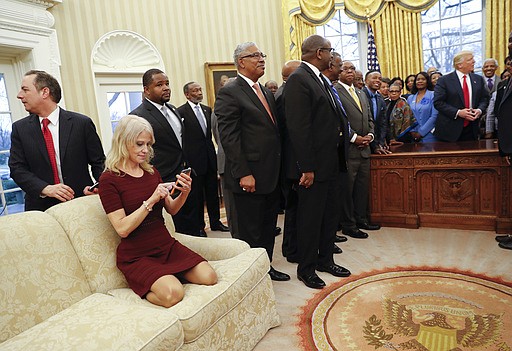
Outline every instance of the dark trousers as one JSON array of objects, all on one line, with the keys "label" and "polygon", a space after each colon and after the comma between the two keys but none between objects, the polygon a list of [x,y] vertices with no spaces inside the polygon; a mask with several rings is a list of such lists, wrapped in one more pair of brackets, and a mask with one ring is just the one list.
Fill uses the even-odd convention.
[{"label": "dark trousers", "polygon": [[285,197],[285,211],[284,224],[282,248],[283,256],[289,258],[294,261],[298,261],[297,256],[297,220],[298,198],[297,189],[298,185],[298,181],[294,181],[287,179],[283,181],[282,192]]},{"label": "dark trousers", "polygon": [[220,220],[220,206],[218,190],[217,172],[209,172],[204,175],[193,176],[192,191],[197,202],[197,224],[200,229],[205,229],[204,207],[205,199],[209,220],[210,226],[217,224]]},{"label": "dark trousers", "polygon": [[271,262],[275,240],[275,228],[277,220],[277,215],[279,204],[279,195],[280,189],[277,187],[272,193],[268,194],[238,193],[233,193],[234,200],[236,208],[236,213],[238,220],[238,228],[240,239],[245,241],[252,247],[260,247],[266,250]]},{"label": "dark trousers", "polygon": [[473,123],[479,123],[479,120],[471,122],[467,126],[463,128],[462,132],[458,140],[456,141],[466,141],[477,140],[477,136],[475,136],[473,128]]},{"label": "dark trousers", "polygon": [[297,228],[297,243],[299,263],[297,270],[298,275],[306,276],[314,273],[317,265],[329,265],[333,263],[333,248],[339,214],[338,178],[322,182],[315,181],[309,189],[299,185],[297,192],[298,196]]},{"label": "dark trousers", "polygon": [[342,191],[340,191],[341,203],[341,217],[340,224],[343,229],[357,229],[356,223],[368,222],[368,207],[369,193],[370,171],[370,158],[350,158],[347,163],[348,171],[340,173],[340,184]]},{"label": "dark trousers", "polygon": [[238,239],[240,238],[238,230],[238,219],[236,213],[236,205],[235,207],[233,192],[225,187],[225,179],[223,174],[220,175],[221,179],[221,184],[222,188],[224,205],[226,213],[228,224],[230,231],[232,237]]},{"label": "dark trousers", "polygon": [[[198,216],[197,211],[197,200],[196,198],[197,194],[191,191],[188,196],[186,201],[180,209],[176,214],[172,216],[176,231],[177,232],[196,236],[199,234],[199,230],[202,229],[199,225],[197,220]],[[193,183],[192,188],[195,187]]]}]

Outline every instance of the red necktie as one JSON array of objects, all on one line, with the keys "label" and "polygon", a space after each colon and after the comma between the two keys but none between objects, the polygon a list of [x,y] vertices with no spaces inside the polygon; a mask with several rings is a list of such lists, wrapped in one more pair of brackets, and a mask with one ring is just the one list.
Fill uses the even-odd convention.
[{"label": "red necktie", "polygon": [[[470,101],[469,90],[466,79],[466,75],[464,75],[463,78],[463,92],[465,108],[470,108]],[[464,119],[464,127],[468,126],[470,122],[466,119]]]},{"label": "red necktie", "polygon": [[255,88],[258,97],[265,108],[273,123],[275,124],[274,118],[270,110],[268,103],[263,95],[258,83],[256,83],[252,86]]},{"label": "red necktie", "polygon": [[49,157],[51,166],[53,172],[54,184],[59,184],[60,180],[58,175],[58,171],[57,167],[56,158],[52,135],[48,127],[48,125],[50,122],[48,118],[44,118],[42,121],[43,126],[42,131]]}]

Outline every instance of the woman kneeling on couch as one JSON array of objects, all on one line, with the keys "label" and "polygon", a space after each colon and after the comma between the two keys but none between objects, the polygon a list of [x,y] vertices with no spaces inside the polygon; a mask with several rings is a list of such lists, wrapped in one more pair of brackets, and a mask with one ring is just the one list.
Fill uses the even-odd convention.
[{"label": "woman kneeling on couch", "polygon": [[[184,291],[180,279],[196,284],[211,285],[217,283],[217,274],[206,260],[174,239],[165,226],[162,212],[162,208],[172,215],[177,213],[184,203],[191,189],[192,180],[189,175],[182,173],[177,176],[177,183],[163,183],[159,172],[149,163],[153,155],[154,134],[151,125],[144,119],[137,116],[129,115],[122,118],[115,129],[111,149],[106,159],[106,169],[100,178],[99,195],[108,218],[116,231],[122,239],[117,249],[117,266],[124,275],[131,289],[138,295],[154,304],[166,307],[171,307],[183,299]],[[170,195],[170,190],[173,186],[181,192],[174,200]]]}]

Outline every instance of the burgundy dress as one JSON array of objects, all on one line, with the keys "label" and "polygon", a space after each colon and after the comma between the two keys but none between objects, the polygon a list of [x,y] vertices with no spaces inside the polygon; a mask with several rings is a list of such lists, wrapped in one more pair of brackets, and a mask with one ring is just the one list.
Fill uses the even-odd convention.
[{"label": "burgundy dress", "polygon": [[[117,266],[126,278],[130,288],[142,298],[149,292],[152,285],[157,279],[165,275],[173,275],[192,268],[205,259],[181,244],[171,236],[164,223],[162,212],[164,199],[153,206],[153,210],[147,216],[141,224],[125,238],[122,238],[117,250]],[[123,208],[127,216],[142,206],[143,201],[148,199],[162,180],[156,168],[153,175],[145,171],[141,177],[137,178],[127,174],[117,175],[108,171],[104,172],[100,178],[99,194],[104,208],[107,214]]]}]

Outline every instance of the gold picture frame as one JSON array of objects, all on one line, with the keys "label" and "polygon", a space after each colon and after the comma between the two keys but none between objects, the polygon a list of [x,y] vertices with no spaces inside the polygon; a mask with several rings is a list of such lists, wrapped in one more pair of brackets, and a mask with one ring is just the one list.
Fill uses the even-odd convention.
[{"label": "gold picture frame", "polygon": [[230,62],[206,62],[204,65],[206,85],[206,91],[207,95],[208,105],[213,108],[215,102],[215,98],[219,90],[223,85],[223,81],[228,79],[226,78],[237,77],[237,71],[234,63]]}]

